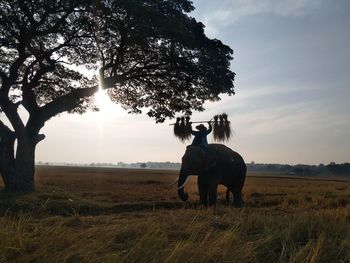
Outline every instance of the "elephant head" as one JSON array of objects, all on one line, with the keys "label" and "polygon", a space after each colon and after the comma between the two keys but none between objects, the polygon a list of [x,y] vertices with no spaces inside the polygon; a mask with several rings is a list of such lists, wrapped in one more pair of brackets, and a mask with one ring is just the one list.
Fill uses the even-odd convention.
[{"label": "elephant head", "polygon": [[202,174],[205,170],[209,169],[211,164],[215,163],[216,156],[212,153],[205,150],[198,146],[187,146],[186,152],[182,158],[182,163],[180,172],[178,180],[178,195],[182,201],[188,201],[188,194],[184,190],[185,185],[190,175],[198,175]]}]

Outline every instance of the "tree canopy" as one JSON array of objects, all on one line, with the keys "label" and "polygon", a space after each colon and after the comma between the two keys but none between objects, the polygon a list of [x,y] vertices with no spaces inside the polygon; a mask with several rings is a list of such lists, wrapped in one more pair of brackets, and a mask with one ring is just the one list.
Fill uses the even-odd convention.
[{"label": "tree canopy", "polygon": [[181,111],[189,112],[193,109],[201,111],[204,100],[217,100],[220,93],[233,94],[233,83],[234,73],[228,68],[232,55],[232,50],[218,40],[207,38],[204,33],[204,25],[186,14],[194,9],[190,1],[180,0],[137,0],[95,1],[64,0],[60,1],[1,1],[0,30],[1,109],[7,113],[6,97],[10,94],[10,101],[21,103],[29,113],[40,112],[47,118],[64,111],[82,112],[94,106],[90,96],[97,91],[97,79],[92,80],[81,74],[78,67],[69,67],[69,65],[82,66],[92,69],[99,69],[103,85],[113,100],[132,112],[139,112],[143,108],[148,108],[148,115],[161,122],[166,117],[173,117],[175,112]]},{"label": "tree canopy", "polygon": [[[233,83],[235,74],[229,69],[233,51],[219,40],[208,38],[204,32],[204,25],[189,15],[194,8],[191,1],[185,0],[30,0],[0,0],[0,109],[6,116],[13,127],[9,127],[0,119],[0,136],[2,140],[2,148],[13,149],[12,142],[14,138],[22,141],[29,140],[34,145],[44,137],[38,134],[48,119],[62,112],[74,112],[83,113],[89,109],[96,109],[93,94],[99,90],[99,86],[106,90],[113,101],[120,104],[129,112],[140,113],[144,108],[149,116],[160,122],[172,117],[178,112],[190,114],[192,110],[203,110],[203,102],[218,100],[221,93],[234,94]],[[29,112],[29,120],[25,124],[17,111],[20,104]],[[7,155],[0,158],[0,167],[9,167],[8,158],[14,163],[16,159]],[[98,72],[97,77],[92,77],[82,73],[84,68]]]}]

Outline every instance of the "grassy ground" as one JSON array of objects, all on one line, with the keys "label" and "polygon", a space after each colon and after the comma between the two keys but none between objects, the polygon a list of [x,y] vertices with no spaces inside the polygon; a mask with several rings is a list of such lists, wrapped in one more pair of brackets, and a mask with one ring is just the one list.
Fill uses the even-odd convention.
[{"label": "grassy ground", "polygon": [[350,182],[338,181],[281,178],[249,175],[244,188],[245,208],[237,209],[226,205],[224,201],[225,188],[220,188],[218,209],[201,209],[198,205],[198,197],[195,177],[191,179],[186,188],[190,195],[191,201],[187,204],[180,202],[177,196],[176,187],[168,185],[177,178],[177,171],[54,167],[43,167],[37,167],[37,192],[30,194],[14,194],[0,193],[0,262],[350,262]]}]

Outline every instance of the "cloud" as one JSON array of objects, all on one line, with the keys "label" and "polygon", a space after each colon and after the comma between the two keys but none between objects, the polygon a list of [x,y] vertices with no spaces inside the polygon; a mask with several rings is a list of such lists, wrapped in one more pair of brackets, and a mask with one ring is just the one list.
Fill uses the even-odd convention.
[{"label": "cloud", "polygon": [[195,0],[194,4],[197,9],[194,13],[195,17],[198,17],[207,26],[206,30],[208,34],[214,34],[221,28],[229,26],[241,19],[248,16],[260,15],[264,14],[287,17],[296,17],[305,16],[317,8],[321,4],[322,0],[286,0],[282,1],[278,0],[238,0],[234,1],[230,0],[212,1]]}]

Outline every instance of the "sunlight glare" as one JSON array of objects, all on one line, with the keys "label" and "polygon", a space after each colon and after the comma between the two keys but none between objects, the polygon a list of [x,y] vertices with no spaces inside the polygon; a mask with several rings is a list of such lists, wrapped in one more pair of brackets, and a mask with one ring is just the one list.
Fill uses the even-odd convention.
[{"label": "sunlight glare", "polygon": [[94,113],[95,117],[100,120],[103,121],[107,120],[111,118],[115,117],[116,110],[118,111],[117,106],[111,100],[105,90],[100,89],[96,94],[95,92],[95,100],[96,104],[99,109],[99,111]]},{"label": "sunlight glare", "polygon": [[109,97],[104,90],[99,90],[95,95],[95,100],[97,105],[101,112],[102,111],[106,111],[112,102]]},{"label": "sunlight glare", "polygon": [[103,89],[102,85],[99,74],[98,76],[99,82],[99,87],[98,91],[94,94],[95,103],[99,111],[95,112],[91,112],[89,113],[89,117],[92,121],[101,123],[101,124],[105,122],[113,122],[121,118],[127,114],[123,108],[119,105],[112,101],[107,93],[107,91]]}]

